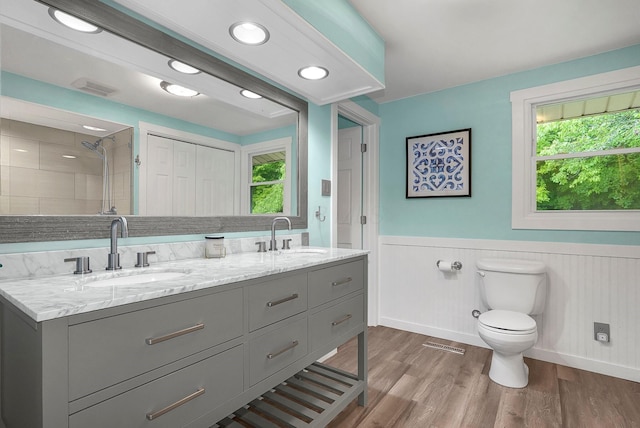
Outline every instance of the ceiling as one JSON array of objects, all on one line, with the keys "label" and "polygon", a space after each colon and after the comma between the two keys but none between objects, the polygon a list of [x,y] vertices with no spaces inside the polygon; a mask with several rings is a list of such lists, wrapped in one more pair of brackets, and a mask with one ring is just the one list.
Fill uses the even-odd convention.
[{"label": "ceiling", "polygon": [[634,0],[420,0],[348,0],[386,42],[385,75],[385,89],[368,95],[380,103],[431,92],[592,55],[640,43],[640,0]]},{"label": "ceiling", "polygon": [[[186,2],[182,0],[114,0],[118,3],[250,69],[292,90],[316,104],[322,105],[350,98],[382,88],[383,84],[377,80],[280,0],[190,0]],[[258,46],[248,46],[237,42],[229,35],[229,29],[232,24],[243,21],[258,22],[271,32],[268,42]],[[328,78],[315,81],[304,80],[298,76],[298,70],[309,65],[321,65],[330,71]]]},{"label": "ceiling", "polygon": [[[240,136],[294,124],[298,117],[294,111],[266,99],[250,100],[240,95],[240,88],[204,73],[188,76],[170,69],[167,64],[169,58],[146,49],[104,31],[98,34],[85,34],[66,28],[50,18],[47,7],[34,1],[14,0],[2,0],[4,6],[0,12],[0,62],[4,71],[72,90],[80,89],[76,82],[87,81],[116,90],[104,98],[110,101],[175,118]],[[0,106],[1,117],[103,137],[119,131],[123,125],[87,116],[80,117],[67,111],[43,107],[30,103],[4,98]],[[176,97],[161,90],[159,84],[162,79],[198,90],[202,94],[196,97]],[[103,132],[82,130],[81,124],[89,124],[108,130]]]}]

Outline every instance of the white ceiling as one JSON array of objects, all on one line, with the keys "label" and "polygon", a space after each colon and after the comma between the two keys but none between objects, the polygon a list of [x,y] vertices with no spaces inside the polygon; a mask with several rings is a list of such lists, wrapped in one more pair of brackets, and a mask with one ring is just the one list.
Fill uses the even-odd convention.
[{"label": "white ceiling", "polygon": [[[266,99],[250,100],[240,95],[240,88],[202,73],[189,77],[167,67],[168,58],[145,49],[109,33],[85,34],[65,28],[51,19],[45,6],[35,1],[15,0],[3,0],[0,16],[0,62],[3,70],[33,79],[69,89],[76,89],[72,83],[83,78],[117,90],[106,98],[114,102],[138,108],[238,135],[245,135],[294,124],[298,116],[293,111]],[[93,132],[100,137],[119,131],[122,125],[114,123],[109,124],[94,117],[79,117],[60,110],[51,109],[47,112],[28,104],[5,100],[0,105],[0,114],[4,117],[77,132],[93,133],[80,128],[82,124],[89,124],[109,130],[103,133]],[[161,90],[159,84],[162,79],[200,91],[201,95],[191,98],[176,97]]]},{"label": "white ceiling", "polygon": [[[305,97],[312,102],[322,105],[346,99],[382,88],[382,84],[327,39],[280,0],[165,0],[114,0],[122,5],[236,62],[249,68]],[[237,42],[229,35],[229,28],[232,24],[244,21],[258,22],[270,30],[270,38],[267,43],[257,46],[247,46]],[[309,81],[298,77],[298,70],[309,65],[321,65],[331,71],[327,78],[316,81]]]},{"label": "white ceiling", "polygon": [[368,95],[378,102],[385,102],[439,90],[588,56],[640,43],[640,0],[364,0],[348,0],[374,28],[386,42],[385,75],[386,89]]}]

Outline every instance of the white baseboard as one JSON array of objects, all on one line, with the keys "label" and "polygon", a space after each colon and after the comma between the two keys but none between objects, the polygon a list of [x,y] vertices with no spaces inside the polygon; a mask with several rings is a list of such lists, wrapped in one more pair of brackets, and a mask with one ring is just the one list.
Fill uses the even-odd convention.
[{"label": "white baseboard", "polygon": [[[636,382],[640,382],[640,370],[634,368],[616,365],[600,361],[592,360],[577,356],[562,354],[547,350],[539,349],[534,347],[525,353],[525,356],[539,360],[606,375]],[[385,317],[381,317],[379,325],[420,334],[431,336],[437,338],[485,348],[490,348],[478,336],[447,330]]]},{"label": "white baseboard", "polygon": [[467,334],[428,326],[424,325],[385,317],[381,317],[379,325],[397,329],[439,338],[456,342],[468,344],[480,347],[488,348],[488,346],[477,336]]}]

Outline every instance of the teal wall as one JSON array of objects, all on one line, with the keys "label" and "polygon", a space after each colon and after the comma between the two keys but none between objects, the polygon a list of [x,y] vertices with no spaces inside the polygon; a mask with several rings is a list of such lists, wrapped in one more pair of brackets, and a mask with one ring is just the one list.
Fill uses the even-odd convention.
[{"label": "teal wall", "polygon": [[384,54],[385,48],[384,41],[358,12],[345,0],[325,0],[321,1],[299,0],[283,0],[288,6],[307,21],[344,52],[358,63],[380,82],[384,85]]},{"label": "teal wall", "polygon": [[[331,197],[321,196],[321,179],[331,180],[331,105],[319,106],[309,103],[309,110],[308,187],[308,229],[310,236],[310,245],[330,247],[330,221]],[[321,213],[326,216],[326,221],[322,222],[315,218],[315,211],[321,206]]]},{"label": "teal wall", "polygon": [[[543,241],[635,245],[640,245],[640,232],[557,231],[545,230],[511,230],[511,113],[510,92],[516,90],[628,67],[640,65],[640,44],[631,47],[569,62],[505,76],[428,94],[381,104],[379,110],[381,119],[380,160],[380,233],[386,235]],[[472,198],[461,198],[405,199],[405,137],[459,129],[472,127]]]},{"label": "teal wall", "polygon": [[3,71],[0,76],[2,82],[1,95],[94,117],[98,117],[107,120],[131,126],[137,129],[139,121],[157,124],[179,130],[239,144],[241,138],[236,135],[148,111],[132,107],[99,97],[90,95],[77,91],[67,89]]}]

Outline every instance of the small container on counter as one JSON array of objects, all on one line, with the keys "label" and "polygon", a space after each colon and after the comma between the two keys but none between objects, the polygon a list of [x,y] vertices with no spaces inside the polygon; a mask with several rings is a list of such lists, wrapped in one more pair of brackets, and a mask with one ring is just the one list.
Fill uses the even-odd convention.
[{"label": "small container on counter", "polygon": [[224,237],[222,236],[205,236],[205,258],[222,258],[226,256],[226,251]]}]

